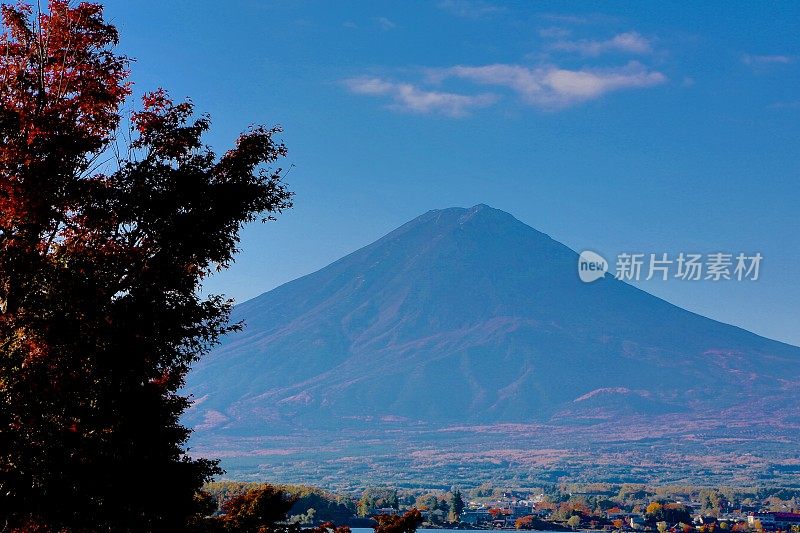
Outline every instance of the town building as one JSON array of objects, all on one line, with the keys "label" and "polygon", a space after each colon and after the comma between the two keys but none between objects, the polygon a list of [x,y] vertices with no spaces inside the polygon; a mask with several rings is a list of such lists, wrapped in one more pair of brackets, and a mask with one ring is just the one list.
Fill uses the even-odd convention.
[{"label": "town building", "polygon": [[765,530],[788,530],[793,526],[800,526],[800,513],[784,512],[758,512],[748,514],[748,524],[752,527],[756,527],[759,525]]}]

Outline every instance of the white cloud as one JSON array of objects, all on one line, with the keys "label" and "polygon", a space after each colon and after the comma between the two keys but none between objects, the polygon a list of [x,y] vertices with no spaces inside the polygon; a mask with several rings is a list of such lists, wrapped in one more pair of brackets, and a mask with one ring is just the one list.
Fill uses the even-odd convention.
[{"label": "white cloud", "polygon": [[758,66],[763,66],[781,64],[789,64],[794,61],[794,57],[786,55],[760,55],[744,54],[742,57],[742,61],[745,65],[757,67]]},{"label": "white cloud", "polygon": [[649,54],[652,50],[652,46],[650,41],[637,32],[627,32],[618,34],[611,38],[606,40],[592,40],[584,39],[573,41],[558,41],[551,44],[550,48],[556,50],[578,53],[585,56],[595,57],[608,52],[619,52],[633,54]]},{"label": "white cloud", "polygon": [[395,84],[384,81],[378,78],[361,77],[357,78],[351,78],[343,81],[351,92],[358,94],[369,95],[373,96],[389,94],[393,89]]},{"label": "white cloud", "polygon": [[619,23],[621,21],[616,17],[598,13],[585,13],[581,15],[575,15],[563,13],[542,13],[538,15],[541,19],[560,24],[565,24],[575,26]]},{"label": "white cloud", "polygon": [[500,64],[481,66],[457,66],[441,70],[433,75],[441,79],[454,77],[485,85],[494,85],[508,88],[519,94],[526,103],[544,108],[556,109],[599,98],[606,94],[617,90],[650,87],[666,82],[666,76],[660,72],[649,70],[638,62],[631,62],[624,67],[617,68],[570,70],[551,65],[533,68],[518,65]]},{"label": "white cloud", "polygon": [[538,29],[538,33],[540,37],[548,39],[557,38],[563,39],[571,35],[572,31],[566,28],[555,26],[551,27]]},{"label": "white cloud", "polygon": [[505,8],[480,0],[440,0],[437,5],[441,9],[459,17],[475,19],[503,12]]},{"label": "white cloud", "polygon": [[773,103],[769,107],[773,109],[800,109],[800,100],[795,100],[793,101],[782,101]]},{"label": "white cloud", "polygon": [[538,15],[543,19],[562,24],[581,25],[590,23],[590,19],[585,16],[579,16],[567,14],[551,13],[545,13]]},{"label": "white cloud", "polygon": [[396,24],[388,18],[384,17],[380,17],[376,19],[376,22],[381,29],[385,31],[391,30],[395,28]]},{"label": "white cloud", "polygon": [[422,114],[440,114],[452,117],[461,117],[469,114],[472,109],[484,107],[493,104],[497,97],[490,94],[466,95],[447,92],[424,90],[410,83],[395,83],[372,77],[359,77],[344,80],[345,85],[352,93],[371,96],[382,96],[389,97],[392,102],[390,106],[392,109]]}]

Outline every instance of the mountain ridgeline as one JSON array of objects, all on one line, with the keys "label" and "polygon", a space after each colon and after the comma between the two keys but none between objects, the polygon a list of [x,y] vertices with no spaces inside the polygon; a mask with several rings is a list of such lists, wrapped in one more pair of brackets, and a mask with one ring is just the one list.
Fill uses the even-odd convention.
[{"label": "mountain ridgeline", "polygon": [[501,210],[480,206],[429,211],[378,240],[316,272],[286,284],[237,306],[232,318],[247,325],[195,366],[186,385],[197,401],[186,417],[202,439],[203,434],[260,435],[295,429],[358,427],[390,421],[446,427],[459,424],[544,423],[584,424],[623,417],[677,415],[684,419],[734,416],[746,410],[748,418],[792,422],[800,406],[800,349],[688,312],[609,276],[588,285],[577,278],[577,253]]}]

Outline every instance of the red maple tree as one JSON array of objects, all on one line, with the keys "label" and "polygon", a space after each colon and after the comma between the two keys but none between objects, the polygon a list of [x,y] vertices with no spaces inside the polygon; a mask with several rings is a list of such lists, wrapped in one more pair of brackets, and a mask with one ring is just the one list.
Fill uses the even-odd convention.
[{"label": "red maple tree", "polygon": [[208,117],[195,118],[191,102],[173,103],[163,90],[146,95],[141,110],[133,115],[130,143],[118,143],[122,104],[132,91],[128,83],[128,59],[113,52],[119,35],[98,4],[52,0],[43,14],[23,3],[2,7],[4,33],[0,38],[0,352],[0,524],[11,530],[182,531],[197,508],[195,495],[204,481],[219,471],[214,462],[188,457],[184,446],[190,432],[178,420],[190,401],[178,393],[190,364],[211,347],[222,334],[236,327],[226,324],[231,303],[220,297],[199,298],[198,289],[205,276],[231,263],[242,224],[291,207],[290,195],[272,163],[285,154],[285,147],[273,138],[279,129],[251,128],[219,159],[201,139],[210,124]]}]

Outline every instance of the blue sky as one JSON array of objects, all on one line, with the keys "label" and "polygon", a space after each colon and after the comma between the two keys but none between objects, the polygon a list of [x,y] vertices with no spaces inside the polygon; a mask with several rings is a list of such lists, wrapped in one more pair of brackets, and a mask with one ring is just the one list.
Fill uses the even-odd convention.
[{"label": "blue sky", "polygon": [[137,92],[163,86],[176,97],[191,96],[199,111],[211,113],[214,128],[207,141],[221,152],[248,124],[282,124],[289,149],[287,180],[296,194],[296,207],[273,223],[251,225],[243,232],[243,252],[232,269],[207,283],[209,291],[226,293],[241,301],[314,270],[370,242],[429,209],[485,203],[504,210],[576,250],[593,249],[610,258],[621,252],[760,252],[764,257],[758,282],[643,282],[639,286],[684,308],[800,346],[800,2],[664,3],[517,2],[504,4],[467,0],[419,2],[301,2],[174,0],[106,1],[107,16],[121,28],[123,52],[137,59],[132,71]]}]

